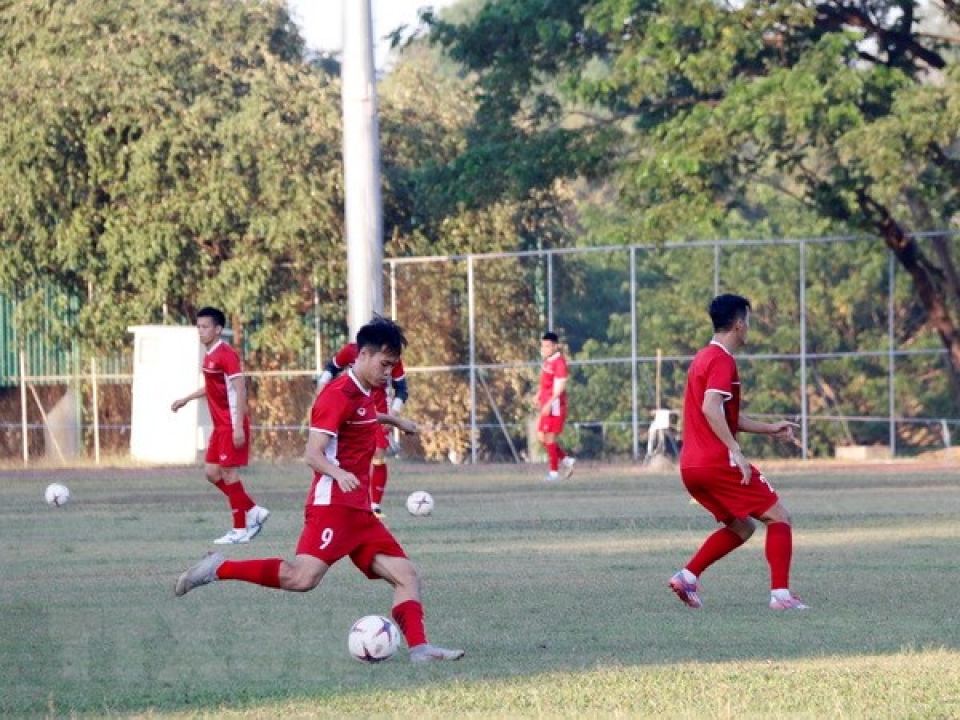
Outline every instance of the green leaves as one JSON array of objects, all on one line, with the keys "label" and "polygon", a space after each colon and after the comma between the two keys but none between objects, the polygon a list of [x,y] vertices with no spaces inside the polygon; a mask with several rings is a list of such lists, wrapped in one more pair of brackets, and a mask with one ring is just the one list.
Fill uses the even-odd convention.
[{"label": "green leaves", "polygon": [[[56,325],[54,335],[102,349],[127,343],[127,325],[163,321],[165,308],[177,322],[188,321],[199,304],[223,304],[239,327],[270,315],[273,303],[311,306],[312,291],[290,282],[291,267],[314,275],[320,237],[340,237],[339,115],[337,86],[301,60],[303,45],[280,2],[238,3],[108,2],[20,3],[0,8],[0,47],[10,64],[0,83],[0,229],[11,251],[0,273],[0,291],[24,301],[50,284],[62,298],[84,298],[77,323],[71,317]],[[25,331],[41,322],[34,313],[22,313]],[[296,346],[303,333],[293,330],[285,335]]]}]

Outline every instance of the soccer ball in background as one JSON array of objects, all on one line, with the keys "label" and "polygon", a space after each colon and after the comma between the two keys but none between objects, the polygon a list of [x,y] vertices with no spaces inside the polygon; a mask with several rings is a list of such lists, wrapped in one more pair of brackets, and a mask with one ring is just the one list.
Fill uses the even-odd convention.
[{"label": "soccer ball in background", "polygon": [[48,485],[45,491],[45,500],[50,506],[57,507],[62,507],[69,501],[70,495],[70,491],[65,485],[58,483],[53,483]]},{"label": "soccer ball in background", "polygon": [[377,663],[388,660],[397,652],[400,640],[400,634],[398,628],[390,619],[377,615],[369,615],[361,618],[354,623],[350,630],[348,638],[348,650],[355,659],[368,663]]},{"label": "soccer ball in background", "polygon": [[431,495],[424,491],[417,491],[409,495],[406,502],[406,507],[409,513],[415,516],[427,516],[431,514],[434,508],[434,501]]}]

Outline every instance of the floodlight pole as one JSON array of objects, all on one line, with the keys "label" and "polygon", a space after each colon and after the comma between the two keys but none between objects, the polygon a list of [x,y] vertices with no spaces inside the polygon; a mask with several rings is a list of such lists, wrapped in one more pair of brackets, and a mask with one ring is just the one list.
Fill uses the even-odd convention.
[{"label": "floodlight pole", "polygon": [[371,0],[343,0],[343,52],[341,69],[343,118],[343,151],[346,231],[348,270],[347,282],[348,302],[348,324],[351,339],[373,314],[383,312],[382,266],[383,258],[382,204],[380,178],[380,149],[373,53]]}]

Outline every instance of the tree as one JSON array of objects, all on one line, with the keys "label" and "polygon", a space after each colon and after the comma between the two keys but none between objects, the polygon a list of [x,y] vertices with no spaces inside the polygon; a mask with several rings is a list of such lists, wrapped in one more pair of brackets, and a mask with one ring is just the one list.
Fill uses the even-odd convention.
[{"label": "tree", "polygon": [[339,92],[335,80],[302,61],[303,45],[282,2],[208,2],[88,0],[66,3],[34,0],[0,5],[0,49],[7,67],[0,81],[0,225],[5,250],[0,272],[0,292],[17,299],[21,331],[37,328],[45,317],[43,294],[51,288],[61,309],[82,299],[77,315],[58,316],[51,329],[53,339],[80,341],[86,348],[112,349],[128,342],[126,326],[165,319],[189,320],[200,304],[217,304],[229,311],[237,335],[248,329],[248,345],[269,357],[292,353],[310,344],[303,311],[311,307],[314,287],[337,287],[340,272],[333,263],[342,234],[339,134]]},{"label": "tree", "polygon": [[[672,240],[722,230],[732,219],[758,213],[758,188],[770,187],[829,220],[880,237],[910,277],[929,326],[947,349],[955,409],[960,409],[960,280],[948,241],[941,237],[922,247],[915,233],[952,226],[960,209],[960,166],[955,147],[960,135],[960,70],[951,52],[960,24],[956,3],[939,5],[948,34],[925,34],[920,22],[939,6],[903,0],[719,3],[707,0],[491,0],[468,22],[456,24],[432,17],[432,37],[479,79],[478,134],[524,150],[528,163],[545,154],[541,143],[573,131],[557,129],[576,119],[578,132],[604,143],[606,159],[617,167],[620,212],[634,236]],[[565,170],[545,155],[546,178],[529,177],[532,186],[541,186],[560,173],[590,173],[599,164],[594,143],[587,163],[574,154]]]}]

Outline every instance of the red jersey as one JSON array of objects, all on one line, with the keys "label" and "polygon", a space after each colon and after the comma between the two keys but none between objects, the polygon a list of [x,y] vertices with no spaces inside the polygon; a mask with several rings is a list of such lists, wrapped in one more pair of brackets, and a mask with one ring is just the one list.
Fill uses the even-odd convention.
[{"label": "red jersey", "polygon": [[363,388],[352,372],[348,370],[329,384],[316,398],[311,411],[310,432],[319,432],[331,435],[332,439],[326,450],[326,457],[340,467],[356,476],[360,482],[360,488],[345,494],[333,478],[321,473],[315,473],[307,501],[307,505],[340,505],[366,510],[370,509],[369,473],[371,461],[376,449],[377,429],[379,425],[372,391]]},{"label": "red jersey", "polygon": [[[543,361],[541,368],[540,388],[538,396],[538,402],[540,407],[546,404],[552,396],[554,391],[554,380],[559,379],[566,379],[568,375],[565,357],[558,352]],[[560,412],[565,412],[567,404],[567,395],[565,389],[558,399]]]},{"label": "red jersey", "polygon": [[[337,368],[341,370],[350,366],[356,361],[359,353],[359,348],[356,342],[345,344],[338,353],[333,357],[333,363]],[[385,386],[378,386],[372,389],[378,411],[382,413],[388,413],[387,398],[387,391]],[[391,371],[391,382],[405,379],[405,372],[401,358]]]},{"label": "red jersey", "polygon": [[732,464],[729,451],[710,426],[702,410],[703,402],[707,392],[717,392],[724,396],[724,414],[731,433],[736,437],[738,429],[741,387],[736,362],[732,354],[717,341],[712,341],[709,345],[696,354],[688,371],[684,403],[684,416],[683,441],[680,458],[681,469],[688,467],[728,467]]},{"label": "red jersey", "polygon": [[233,348],[221,340],[206,352],[202,365],[206,396],[210,414],[214,427],[227,427],[233,429],[237,427],[238,416],[237,393],[230,380],[243,375],[240,357]]}]

